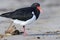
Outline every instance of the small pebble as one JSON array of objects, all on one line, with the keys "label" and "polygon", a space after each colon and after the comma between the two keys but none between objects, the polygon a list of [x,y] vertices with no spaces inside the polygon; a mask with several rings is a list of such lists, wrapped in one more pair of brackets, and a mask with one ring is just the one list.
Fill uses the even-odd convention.
[{"label": "small pebble", "polygon": [[24,33],[25,32],[20,32],[19,30],[15,30],[12,34],[13,35],[20,35]]},{"label": "small pebble", "polygon": [[40,37],[37,37],[37,39],[40,39]]}]

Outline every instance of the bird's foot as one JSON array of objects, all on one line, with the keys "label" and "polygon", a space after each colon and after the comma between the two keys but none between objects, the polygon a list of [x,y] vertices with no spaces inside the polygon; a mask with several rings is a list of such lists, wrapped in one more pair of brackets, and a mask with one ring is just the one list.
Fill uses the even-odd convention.
[{"label": "bird's foot", "polygon": [[26,36],[28,35],[25,31],[23,35]]}]

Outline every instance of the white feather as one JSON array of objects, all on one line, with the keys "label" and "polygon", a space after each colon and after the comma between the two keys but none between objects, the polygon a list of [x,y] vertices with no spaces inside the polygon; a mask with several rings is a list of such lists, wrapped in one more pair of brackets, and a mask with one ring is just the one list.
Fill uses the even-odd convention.
[{"label": "white feather", "polygon": [[17,19],[12,21],[15,23],[16,24],[25,25],[30,24],[36,20],[36,15],[35,17],[34,12],[32,12],[33,16],[32,18],[26,21],[17,20]]}]

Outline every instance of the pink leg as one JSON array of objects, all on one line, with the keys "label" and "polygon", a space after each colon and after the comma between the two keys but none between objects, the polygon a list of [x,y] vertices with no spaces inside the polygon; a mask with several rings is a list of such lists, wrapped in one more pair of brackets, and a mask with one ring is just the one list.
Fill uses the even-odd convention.
[{"label": "pink leg", "polygon": [[23,27],[24,36],[28,35],[27,34],[25,30],[25,26],[23,26]]}]

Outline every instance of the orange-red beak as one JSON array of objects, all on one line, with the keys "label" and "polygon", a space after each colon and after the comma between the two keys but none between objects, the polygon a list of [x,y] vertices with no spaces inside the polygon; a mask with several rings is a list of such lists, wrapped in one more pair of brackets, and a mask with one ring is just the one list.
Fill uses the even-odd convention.
[{"label": "orange-red beak", "polygon": [[43,11],[40,6],[37,6],[37,8],[42,14],[43,12]]}]

